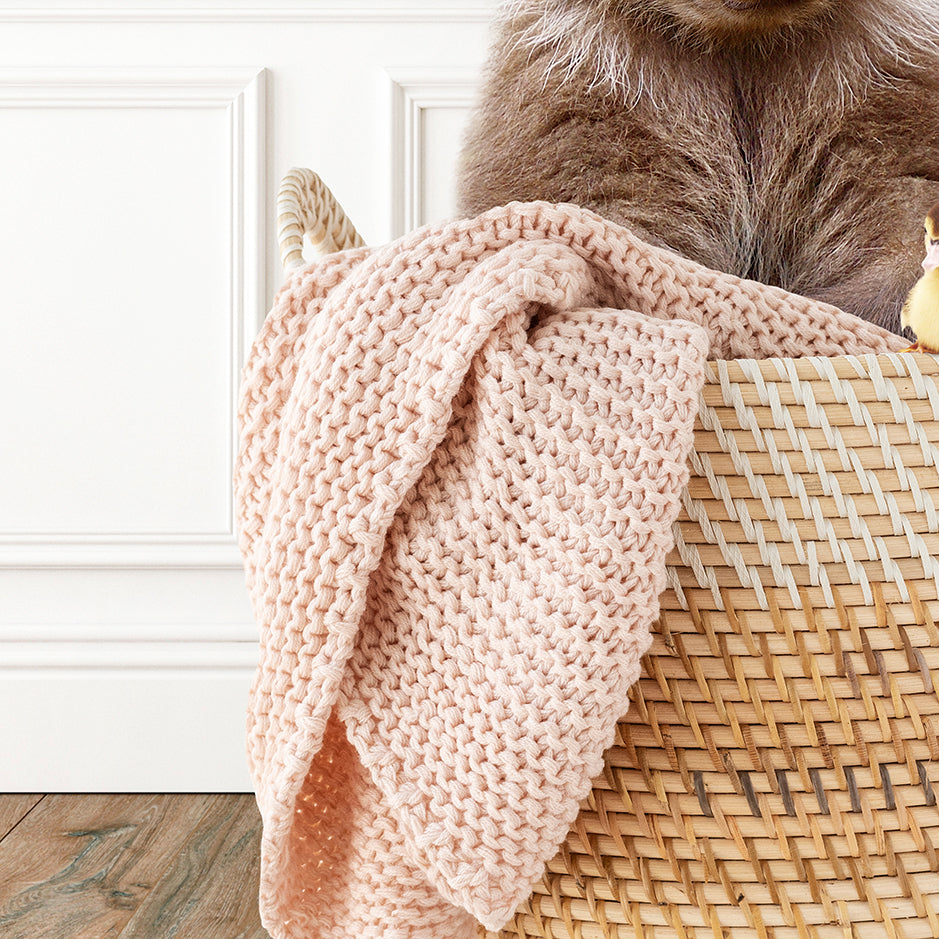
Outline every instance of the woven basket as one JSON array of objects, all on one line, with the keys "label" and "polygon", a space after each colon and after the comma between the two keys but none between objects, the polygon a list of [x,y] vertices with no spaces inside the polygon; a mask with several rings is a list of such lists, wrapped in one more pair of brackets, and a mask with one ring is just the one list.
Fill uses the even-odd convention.
[{"label": "woven basket", "polygon": [[[939,695],[939,363],[931,356],[902,353],[876,356],[713,362],[702,396],[691,466],[652,647],[600,774],[563,847],[499,939],[915,939],[939,936]],[[300,171],[292,171],[279,210],[300,219],[288,201]],[[329,218],[345,217],[331,199]]]}]

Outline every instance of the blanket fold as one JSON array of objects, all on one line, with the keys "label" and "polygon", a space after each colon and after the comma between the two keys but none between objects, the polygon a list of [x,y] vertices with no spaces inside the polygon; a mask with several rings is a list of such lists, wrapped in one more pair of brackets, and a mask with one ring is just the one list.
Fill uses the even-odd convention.
[{"label": "blanket fold", "polygon": [[386,247],[335,254],[293,276],[278,295],[246,365],[240,410],[241,450],[236,476],[240,543],[262,643],[248,714],[249,761],[264,825],[260,901],[263,924],[274,939],[473,938],[477,920],[496,930],[509,919],[565,836],[601,764],[649,641],[683,488],[706,358],[880,352],[902,345],[896,336],[821,304],[706,269],[649,245],[584,209],[535,203],[502,207],[480,217],[422,229]]}]

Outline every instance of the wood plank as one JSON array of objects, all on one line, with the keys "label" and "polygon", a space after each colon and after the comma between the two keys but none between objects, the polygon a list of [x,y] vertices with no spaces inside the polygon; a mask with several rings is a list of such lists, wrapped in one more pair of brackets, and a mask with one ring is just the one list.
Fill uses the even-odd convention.
[{"label": "wood plank", "polygon": [[270,939],[261,925],[258,909],[261,822],[253,794],[227,794],[215,796],[207,811],[172,864],[141,905],[120,935],[120,939],[152,939],[157,936],[171,936],[175,939]]},{"label": "wood plank", "polygon": [[0,794],[0,842],[4,839],[40,801],[44,796],[37,794],[29,794],[18,793],[14,794]]},{"label": "wood plank", "polygon": [[0,844],[0,934],[6,939],[99,939],[116,938],[152,888],[158,882],[213,799],[209,795],[64,795],[47,795]]}]

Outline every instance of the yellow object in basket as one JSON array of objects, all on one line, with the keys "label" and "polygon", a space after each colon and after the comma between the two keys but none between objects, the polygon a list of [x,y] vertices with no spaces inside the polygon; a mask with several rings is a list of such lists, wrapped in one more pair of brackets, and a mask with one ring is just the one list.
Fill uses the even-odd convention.
[{"label": "yellow object in basket", "polygon": [[930,210],[925,220],[924,226],[926,255],[922,263],[924,274],[909,293],[901,314],[901,324],[912,329],[917,341],[908,351],[921,351],[939,353],[939,203]]}]

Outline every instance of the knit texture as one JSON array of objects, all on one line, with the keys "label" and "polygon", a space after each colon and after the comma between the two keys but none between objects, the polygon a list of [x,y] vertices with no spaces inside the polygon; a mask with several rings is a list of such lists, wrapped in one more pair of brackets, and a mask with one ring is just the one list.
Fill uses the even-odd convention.
[{"label": "knit texture", "polygon": [[599,770],[650,640],[683,486],[706,359],[881,352],[903,344],[897,337],[822,304],[703,268],[647,244],[584,209],[536,203],[508,205],[473,219],[425,228],[379,250],[358,249],[329,257],[292,276],[275,301],[246,365],[240,413],[242,447],[236,477],[240,542],[262,643],[248,717],[249,760],[263,822],[260,904],[264,926],[275,939],[472,939],[476,920],[496,930],[510,918],[561,843]]}]

